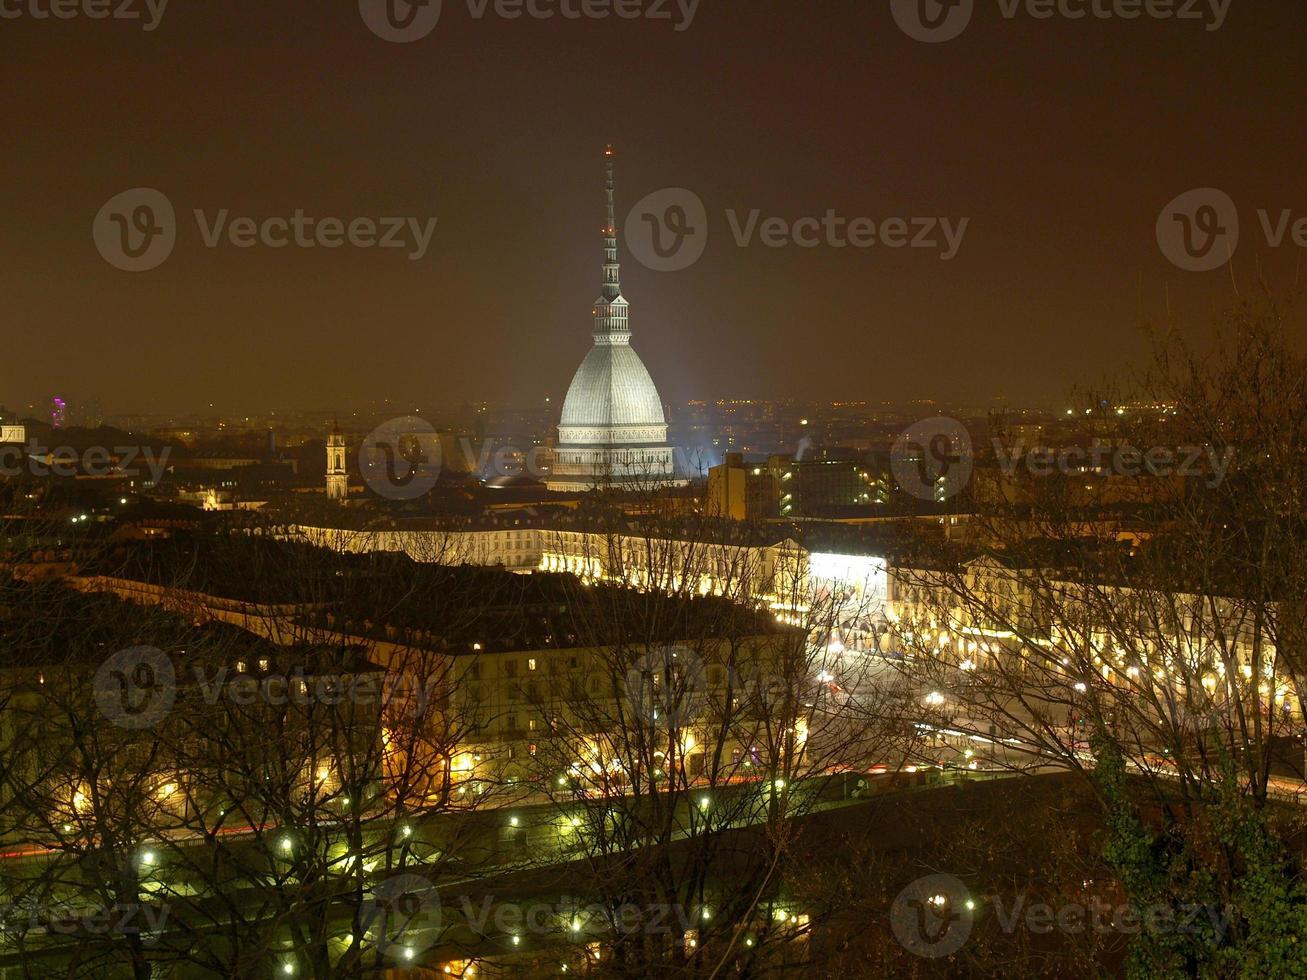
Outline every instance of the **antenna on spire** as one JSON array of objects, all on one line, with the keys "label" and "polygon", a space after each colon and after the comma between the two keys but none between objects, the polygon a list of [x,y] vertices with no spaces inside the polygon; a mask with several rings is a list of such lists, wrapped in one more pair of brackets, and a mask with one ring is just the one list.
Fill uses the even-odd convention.
[{"label": "antenna on spire", "polygon": [[615,169],[614,165],[615,149],[612,144],[608,144],[605,149],[606,171],[606,188],[607,220],[605,231],[605,237],[615,237]]},{"label": "antenna on spire", "polygon": [[626,304],[621,292],[617,237],[615,203],[615,146],[608,144],[605,149],[605,186],[606,222],[603,229],[604,245],[604,265],[603,290],[594,310],[596,342],[625,343],[629,340],[629,329]]},{"label": "antenna on spire", "polygon": [[605,172],[606,223],[603,230],[605,253],[605,284],[604,295],[610,302],[620,296],[619,271],[617,252],[617,239],[615,209],[615,147],[609,143],[605,149]]}]

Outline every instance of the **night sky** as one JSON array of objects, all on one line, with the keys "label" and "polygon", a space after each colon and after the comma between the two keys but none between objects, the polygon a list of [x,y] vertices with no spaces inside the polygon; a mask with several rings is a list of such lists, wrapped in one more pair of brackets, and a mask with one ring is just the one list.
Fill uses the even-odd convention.
[{"label": "night sky", "polygon": [[[1251,290],[1259,267],[1275,286],[1290,287],[1303,248],[1267,246],[1256,209],[1307,217],[1306,5],[1299,0],[1233,0],[1220,31],[1201,21],[1004,18],[998,0],[978,0],[971,26],[948,43],[922,44],[899,29],[884,0],[703,0],[687,30],[665,20],[474,19],[465,0],[447,0],[436,30],[413,44],[386,43],[367,29],[355,0],[174,0],[153,32],[136,20],[32,19],[28,0],[0,0],[18,19],[0,19],[0,111],[7,133],[0,164],[0,302],[4,303],[0,404],[99,399],[107,412],[346,407],[388,397],[420,407],[476,400],[527,405],[561,394],[590,343],[590,305],[600,289],[603,144],[618,145],[618,221],[643,196],[668,185],[692,189],[707,205],[711,238],[702,260],[683,272],[654,273],[623,250],[623,280],[638,349],[668,402],[715,397],[1056,401],[1071,388],[1121,371],[1142,358],[1141,319],[1162,315],[1166,299],[1195,326],[1232,295],[1231,268],[1193,274],[1166,261],[1153,231],[1164,204],[1192,187],[1220,187],[1238,204],[1243,235],[1232,265],[1238,287]],[[404,250],[205,247],[193,213],[239,217],[439,218],[429,252],[417,262]],[[937,250],[736,247],[725,213],[771,217],[969,218],[958,256],[942,262]],[[162,190],[178,212],[177,248],[159,268],[134,275],[111,267],[96,250],[91,224],[110,197],[136,186]]]}]

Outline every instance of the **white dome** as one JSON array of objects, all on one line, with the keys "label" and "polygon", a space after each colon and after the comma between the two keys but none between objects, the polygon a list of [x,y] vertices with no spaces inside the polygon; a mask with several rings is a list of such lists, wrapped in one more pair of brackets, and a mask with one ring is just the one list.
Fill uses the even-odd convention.
[{"label": "white dome", "polygon": [[[661,400],[652,378],[636,352],[627,344],[597,344],[586,356],[573,378],[561,413],[560,430],[596,430],[622,428],[643,429],[653,426],[662,427],[666,424]],[[631,441],[642,441],[640,434],[633,431]]]},{"label": "white dome", "polygon": [[592,308],[594,344],[573,377],[563,405],[548,488],[561,491],[588,490],[599,486],[628,485],[639,488],[684,485],[676,476],[675,454],[667,442],[667,427],[661,399],[650,374],[630,345],[629,307],[622,294],[618,258],[613,170],[614,149],[606,147],[606,215],[602,293]]}]

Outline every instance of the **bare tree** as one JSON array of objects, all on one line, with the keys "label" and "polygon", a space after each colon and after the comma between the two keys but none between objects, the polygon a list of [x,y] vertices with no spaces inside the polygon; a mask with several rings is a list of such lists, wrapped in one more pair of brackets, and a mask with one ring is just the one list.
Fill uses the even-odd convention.
[{"label": "bare tree", "polygon": [[[895,573],[893,610],[908,675],[925,679],[955,745],[982,739],[986,764],[1038,772],[1065,767],[1087,775],[1100,800],[1109,831],[1105,854],[1133,901],[1142,907],[1199,906],[1232,910],[1228,925],[1187,934],[1145,931],[1131,946],[1131,967],[1137,975],[1160,976],[1235,969],[1293,976],[1293,943],[1307,921],[1307,898],[1279,802],[1302,802],[1304,527],[1299,506],[1304,493],[1307,363],[1284,336],[1286,313],[1272,306],[1245,306],[1229,314],[1215,350],[1199,356],[1173,333],[1160,341],[1154,370],[1133,403],[1097,400],[1085,410],[1085,429],[1100,441],[1099,459],[1194,461],[1183,483],[1142,470],[1127,508],[1092,499],[1098,470],[1079,466],[1042,476],[1018,465],[1000,493],[976,498],[975,536],[969,547],[907,555]],[[1008,442],[999,454],[1024,464],[1023,452]]]}]

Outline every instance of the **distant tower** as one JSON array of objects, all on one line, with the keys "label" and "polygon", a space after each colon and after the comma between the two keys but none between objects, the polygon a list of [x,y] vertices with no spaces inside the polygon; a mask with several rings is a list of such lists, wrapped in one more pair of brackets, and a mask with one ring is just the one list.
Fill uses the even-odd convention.
[{"label": "distant tower", "polygon": [[348,497],[348,477],[346,465],[346,454],[345,441],[337,422],[327,440],[326,494],[329,501],[347,502]]}]

